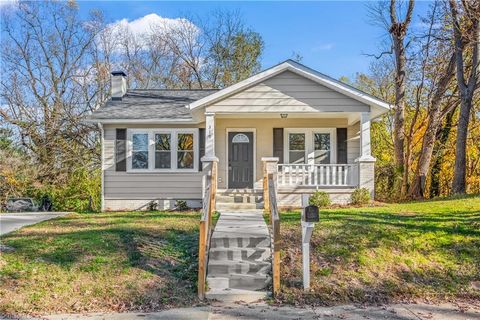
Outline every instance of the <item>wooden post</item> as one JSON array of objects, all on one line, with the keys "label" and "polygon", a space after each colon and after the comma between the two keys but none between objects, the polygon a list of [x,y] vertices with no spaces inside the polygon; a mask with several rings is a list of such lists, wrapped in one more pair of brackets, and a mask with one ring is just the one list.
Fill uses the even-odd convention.
[{"label": "wooden post", "polygon": [[273,235],[273,257],[272,262],[273,284],[273,296],[277,295],[280,291],[280,249],[281,245],[280,241],[280,219],[277,204],[276,197],[275,175],[269,172],[268,176],[268,184],[269,196],[271,200],[270,203],[271,223]]},{"label": "wooden post", "polygon": [[268,172],[266,166],[266,162],[263,162],[263,195],[264,207],[264,211],[267,211],[270,217],[270,221],[271,223],[270,204],[269,198],[268,181]]},{"label": "wooden post", "polygon": [[205,296],[206,270],[206,238],[207,240],[206,234],[207,230],[206,229],[206,221],[200,221],[199,238],[199,252],[198,257],[199,261],[198,266],[198,297],[203,300]]},{"label": "wooden post", "polygon": [[212,218],[212,214],[216,209],[216,202],[217,182],[217,161],[212,161],[211,164],[211,193],[209,209],[208,215],[209,227],[211,228],[213,222]]},{"label": "wooden post", "polygon": [[274,235],[273,237],[274,241],[273,250],[274,248],[273,257],[273,264],[272,268],[273,274],[273,292],[274,296],[278,294],[280,290],[280,222],[281,221],[278,220],[274,221],[274,228],[273,228]]},{"label": "wooden post", "polygon": [[[273,174],[274,179],[276,179],[277,170],[277,163],[278,165],[279,158],[275,157],[264,157],[260,160],[262,160],[263,166],[263,192],[264,210],[268,212],[272,211],[271,210],[271,205],[269,199],[269,187],[268,178],[269,174]],[[270,222],[272,222],[271,217],[270,215]]]}]

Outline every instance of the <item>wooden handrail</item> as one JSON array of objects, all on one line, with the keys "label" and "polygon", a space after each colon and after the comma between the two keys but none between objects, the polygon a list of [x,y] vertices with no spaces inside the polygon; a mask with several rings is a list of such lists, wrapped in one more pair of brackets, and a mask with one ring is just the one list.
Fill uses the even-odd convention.
[{"label": "wooden handrail", "polygon": [[198,266],[198,297],[203,300],[205,298],[208,257],[208,253],[210,244],[210,240],[213,229],[212,213],[214,212],[215,205],[217,166],[217,162],[212,162],[208,169],[207,167],[206,186],[203,201],[202,212],[199,229],[199,243]]},{"label": "wooden handrail", "polygon": [[270,222],[272,230],[272,242],[273,252],[272,267],[273,289],[273,294],[274,296],[278,294],[280,290],[280,228],[280,218],[277,205],[275,183],[273,174],[268,174],[268,192],[269,204]]}]

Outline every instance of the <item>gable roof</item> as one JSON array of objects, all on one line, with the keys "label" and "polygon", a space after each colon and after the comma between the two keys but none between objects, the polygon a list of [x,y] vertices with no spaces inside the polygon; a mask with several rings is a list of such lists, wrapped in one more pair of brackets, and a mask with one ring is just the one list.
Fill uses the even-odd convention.
[{"label": "gable roof", "polygon": [[166,121],[188,122],[193,120],[191,111],[184,106],[213,93],[219,90],[214,89],[204,90],[177,90],[155,89],[129,89],[121,100],[108,100],[106,104],[95,111],[87,117],[87,121],[104,122],[118,122],[136,120],[137,122]]},{"label": "gable roof", "polygon": [[391,105],[382,100],[328,76],[292,60],[286,61],[230,86],[195,101],[186,106],[191,110],[203,107],[218,101],[264,81],[286,71],[290,71],[300,75],[322,85],[377,109],[374,113],[377,116],[386,112],[391,109]]}]

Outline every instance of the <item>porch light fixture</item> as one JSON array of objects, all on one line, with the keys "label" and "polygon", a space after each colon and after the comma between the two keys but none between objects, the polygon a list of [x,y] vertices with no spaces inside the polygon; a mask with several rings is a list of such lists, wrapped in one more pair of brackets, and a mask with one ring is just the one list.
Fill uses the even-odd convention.
[{"label": "porch light fixture", "polygon": [[284,119],[288,117],[288,114],[284,113],[281,113],[280,115],[282,119]]}]

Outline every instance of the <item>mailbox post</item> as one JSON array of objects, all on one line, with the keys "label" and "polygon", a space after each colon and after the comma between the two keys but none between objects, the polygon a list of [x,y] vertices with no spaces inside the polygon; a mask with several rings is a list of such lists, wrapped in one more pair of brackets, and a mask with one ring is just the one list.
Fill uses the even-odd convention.
[{"label": "mailbox post", "polygon": [[303,195],[302,198],[302,222],[301,220],[302,228],[302,251],[303,273],[303,278],[304,290],[310,289],[310,241],[311,237],[315,224],[315,223],[319,221],[319,211],[317,206],[308,205],[308,195]]}]

